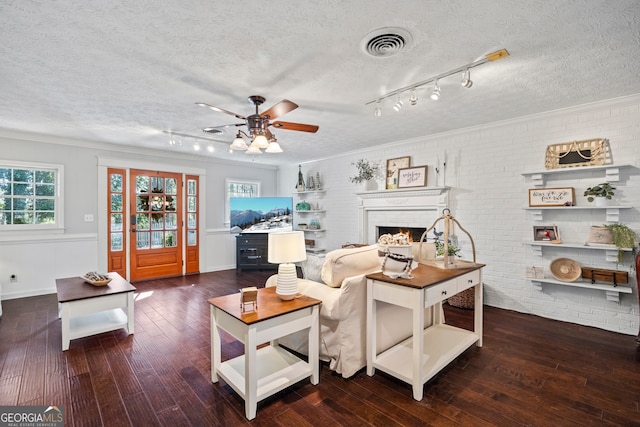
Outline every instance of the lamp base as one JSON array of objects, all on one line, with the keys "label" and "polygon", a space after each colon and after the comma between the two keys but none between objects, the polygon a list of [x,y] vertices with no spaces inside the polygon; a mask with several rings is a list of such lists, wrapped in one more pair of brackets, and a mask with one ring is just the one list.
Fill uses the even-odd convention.
[{"label": "lamp base", "polygon": [[276,294],[283,300],[290,300],[294,299],[297,293],[297,273],[295,264],[290,263],[279,264],[276,288]]}]

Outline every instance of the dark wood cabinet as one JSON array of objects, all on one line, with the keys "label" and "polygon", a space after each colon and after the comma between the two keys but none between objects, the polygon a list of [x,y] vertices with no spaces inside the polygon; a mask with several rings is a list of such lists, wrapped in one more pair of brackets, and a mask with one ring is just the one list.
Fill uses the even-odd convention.
[{"label": "dark wood cabinet", "polygon": [[240,234],[236,236],[236,266],[238,271],[254,269],[269,269],[276,270],[279,266],[275,264],[268,263],[268,233],[247,233],[245,234]]}]

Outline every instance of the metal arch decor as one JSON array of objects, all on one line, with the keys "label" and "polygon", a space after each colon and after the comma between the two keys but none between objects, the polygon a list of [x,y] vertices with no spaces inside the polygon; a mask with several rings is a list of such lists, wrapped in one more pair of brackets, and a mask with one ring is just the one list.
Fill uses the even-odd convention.
[{"label": "metal arch decor", "polygon": [[574,141],[564,143],[549,145],[546,150],[545,157],[545,169],[551,169],[567,168],[589,166],[599,166],[608,164],[612,164],[612,160],[609,142],[607,139],[592,139],[588,140]]}]

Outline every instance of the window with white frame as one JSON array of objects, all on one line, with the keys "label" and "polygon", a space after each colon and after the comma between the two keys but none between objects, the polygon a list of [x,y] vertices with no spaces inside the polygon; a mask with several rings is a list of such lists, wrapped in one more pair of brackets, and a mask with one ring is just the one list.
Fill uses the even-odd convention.
[{"label": "window with white frame", "polygon": [[0,230],[18,230],[55,229],[63,227],[62,187],[63,165],[55,165],[9,162],[0,160]]},{"label": "window with white frame", "polygon": [[260,181],[254,181],[234,179],[225,179],[225,186],[226,195],[225,204],[225,224],[229,226],[230,212],[230,198],[235,197],[260,197],[261,183]]}]

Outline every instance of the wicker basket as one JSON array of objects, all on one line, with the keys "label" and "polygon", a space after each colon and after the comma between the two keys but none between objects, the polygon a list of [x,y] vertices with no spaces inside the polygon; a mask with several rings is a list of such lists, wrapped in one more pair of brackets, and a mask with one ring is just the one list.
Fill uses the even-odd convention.
[{"label": "wicker basket", "polygon": [[473,309],[474,305],[475,297],[474,288],[470,288],[468,289],[448,298],[449,305],[460,308],[467,309]]}]

